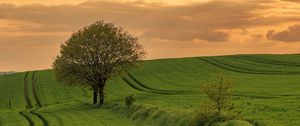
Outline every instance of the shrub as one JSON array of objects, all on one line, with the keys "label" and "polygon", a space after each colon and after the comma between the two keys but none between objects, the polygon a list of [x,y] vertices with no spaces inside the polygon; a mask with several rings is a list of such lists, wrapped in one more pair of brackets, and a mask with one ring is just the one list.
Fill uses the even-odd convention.
[{"label": "shrub", "polygon": [[203,90],[208,96],[213,103],[214,108],[217,110],[217,114],[220,116],[221,116],[221,112],[226,109],[228,109],[233,105],[231,101],[231,91],[230,91],[232,87],[232,82],[227,78],[223,75],[222,74],[217,76],[216,77],[212,82],[211,80],[211,84],[204,85],[202,88]]},{"label": "shrub", "polygon": [[134,105],[132,104],[136,101],[135,96],[136,95],[130,94],[126,96],[125,97],[125,104],[128,108],[129,107],[132,105]]},{"label": "shrub", "polygon": [[[202,90],[206,93],[210,100],[210,102],[206,102],[202,104],[198,110],[194,113],[192,118],[191,121],[191,125],[194,126],[202,126],[211,125],[218,122],[224,122],[235,119],[242,119],[242,117],[238,115],[231,115],[231,111],[234,109],[234,105],[231,100],[231,96],[232,94],[230,90],[231,90],[232,86],[232,82],[222,74],[219,74],[211,81],[207,84],[202,86]],[[221,112],[228,109],[229,115],[227,115]]]},{"label": "shrub", "polygon": [[204,103],[200,106],[198,110],[195,111],[192,115],[192,117],[190,123],[191,126],[204,126],[210,124],[214,119],[216,115],[215,109],[214,108],[212,104],[210,103],[204,102],[206,103]]}]

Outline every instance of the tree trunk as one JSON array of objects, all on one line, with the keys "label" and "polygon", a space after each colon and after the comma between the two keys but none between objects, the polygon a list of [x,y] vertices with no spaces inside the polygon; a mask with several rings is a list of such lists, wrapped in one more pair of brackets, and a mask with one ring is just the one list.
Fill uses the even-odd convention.
[{"label": "tree trunk", "polygon": [[95,88],[93,91],[93,104],[96,104],[97,103],[97,99],[99,98],[97,98],[98,94],[98,92]]},{"label": "tree trunk", "polygon": [[104,103],[104,86],[101,86],[99,89],[99,102],[100,100],[99,104],[101,107]]},{"label": "tree trunk", "polygon": [[98,85],[99,99],[99,104],[101,107],[104,103],[104,97],[105,99],[104,94],[104,87],[107,79],[103,79],[103,81],[102,79]]},{"label": "tree trunk", "polygon": [[221,108],[219,106],[218,111],[217,115],[218,114],[219,117],[221,114]]}]

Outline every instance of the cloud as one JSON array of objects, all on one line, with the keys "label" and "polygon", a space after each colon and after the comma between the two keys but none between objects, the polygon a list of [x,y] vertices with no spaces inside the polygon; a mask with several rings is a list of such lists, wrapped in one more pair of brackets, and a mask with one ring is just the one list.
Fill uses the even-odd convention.
[{"label": "cloud", "polygon": [[[174,5],[159,3],[149,3],[150,0],[133,2],[120,2],[116,0],[109,0],[116,2],[111,2],[88,0],[89,1],[77,4],[62,4],[50,5],[34,4],[20,5],[8,4],[0,4],[0,57],[5,64],[0,65],[0,69],[7,69],[11,66],[10,70],[19,69],[30,69],[23,64],[34,66],[38,64],[43,64],[43,66],[31,68],[38,69],[51,67],[52,58],[59,52],[59,45],[69,37],[71,33],[98,20],[103,20],[107,22],[112,22],[136,35],[147,50],[150,58],[209,55],[218,55],[242,53],[273,53],[297,52],[300,43],[277,43],[266,41],[266,35],[270,40],[287,41],[294,41],[298,40],[296,35],[298,27],[289,29],[284,31],[267,31],[272,27],[271,29],[275,29],[284,25],[300,21],[299,9],[299,5],[292,2],[286,2],[279,0],[209,0],[203,2],[188,4]],[[13,62],[17,65],[12,66]]]},{"label": "cloud", "polygon": [[159,30],[161,31],[148,31],[144,33],[142,37],[151,38],[156,38],[168,40],[181,41],[194,41],[192,40],[197,39],[204,40],[214,42],[223,42],[228,40],[230,34],[228,33],[217,31],[206,30],[194,32],[176,31],[163,31]]},{"label": "cloud", "polygon": [[283,0],[281,1],[291,2],[300,3],[300,1],[298,0]]},{"label": "cloud", "polygon": [[300,24],[294,24],[296,25],[289,26],[287,30],[279,31],[281,32],[276,32],[275,30],[271,30],[267,32],[266,37],[270,40],[274,40],[286,42],[293,42],[300,41]]},{"label": "cloud", "polygon": [[274,7],[269,4],[275,1],[257,0],[256,2],[242,1],[233,1],[231,0],[221,1],[214,0],[206,2],[184,5],[167,5],[158,3],[132,2],[122,3],[98,1],[91,1],[73,5],[69,4],[61,5],[49,5],[49,6],[37,4],[16,6],[11,4],[0,4],[0,20],[9,20],[18,22],[22,21],[31,24],[35,24],[34,27],[29,27],[25,25],[19,25],[15,28],[10,30],[12,32],[31,32],[35,33],[46,32],[65,32],[76,31],[81,27],[102,19],[109,22],[113,22],[121,26],[130,31],[139,33],[143,36],[172,40],[177,39],[187,41],[195,39],[199,39],[213,42],[218,41],[226,41],[230,35],[229,33],[219,32],[225,29],[242,29],[268,25],[272,25],[285,22],[299,20],[299,18],[293,16],[280,17],[268,16],[260,17],[261,11]]},{"label": "cloud", "polygon": [[262,34],[252,34],[254,35],[250,35],[255,41],[259,41],[265,38],[266,37]]}]

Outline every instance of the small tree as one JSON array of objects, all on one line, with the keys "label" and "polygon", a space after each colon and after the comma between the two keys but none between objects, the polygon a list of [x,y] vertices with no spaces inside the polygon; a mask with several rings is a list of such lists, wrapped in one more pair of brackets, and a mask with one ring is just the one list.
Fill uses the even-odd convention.
[{"label": "small tree", "polygon": [[116,27],[111,23],[104,23],[103,21],[99,21],[95,23],[81,29],[77,32],[72,34],[70,38],[66,42],[61,45],[60,55],[58,56],[53,64],[53,67],[57,76],[58,80],[70,85],[81,85],[89,87],[93,89],[94,93],[93,104],[97,103],[97,94],[99,94],[100,105],[104,104],[104,88],[106,84],[107,79],[111,77],[112,74],[117,73],[132,66],[139,60],[143,58],[145,54],[143,47],[137,42],[137,38],[132,36],[127,32],[120,27]]},{"label": "small tree", "polygon": [[203,90],[213,102],[214,103],[214,107],[217,111],[217,115],[219,115],[220,116],[222,111],[225,109],[231,108],[229,107],[233,104],[231,104],[231,93],[230,89],[232,88],[232,82],[223,75],[219,74],[221,75],[217,75],[215,79],[209,84],[203,86]]}]

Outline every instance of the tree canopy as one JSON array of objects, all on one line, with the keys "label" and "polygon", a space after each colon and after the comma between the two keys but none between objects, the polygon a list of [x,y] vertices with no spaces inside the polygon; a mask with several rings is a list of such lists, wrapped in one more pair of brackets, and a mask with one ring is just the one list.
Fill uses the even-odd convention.
[{"label": "tree canopy", "polygon": [[58,80],[70,85],[80,85],[90,87],[94,90],[94,104],[95,102],[95,93],[99,92],[100,100],[100,105],[102,105],[104,101],[103,91],[107,79],[111,77],[114,74],[120,72],[133,66],[140,60],[145,57],[145,51],[142,45],[138,43],[138,39],[134,37],[127,32],[123,28],[114,26],[112,23],[106,23],[103,21],[97,21],[97,22],[81,29],[77,32],[72,34],[70,38],[65,42],[61,46],[60,56],[59,54],[53,64],[53,67],[57,76]]}]

